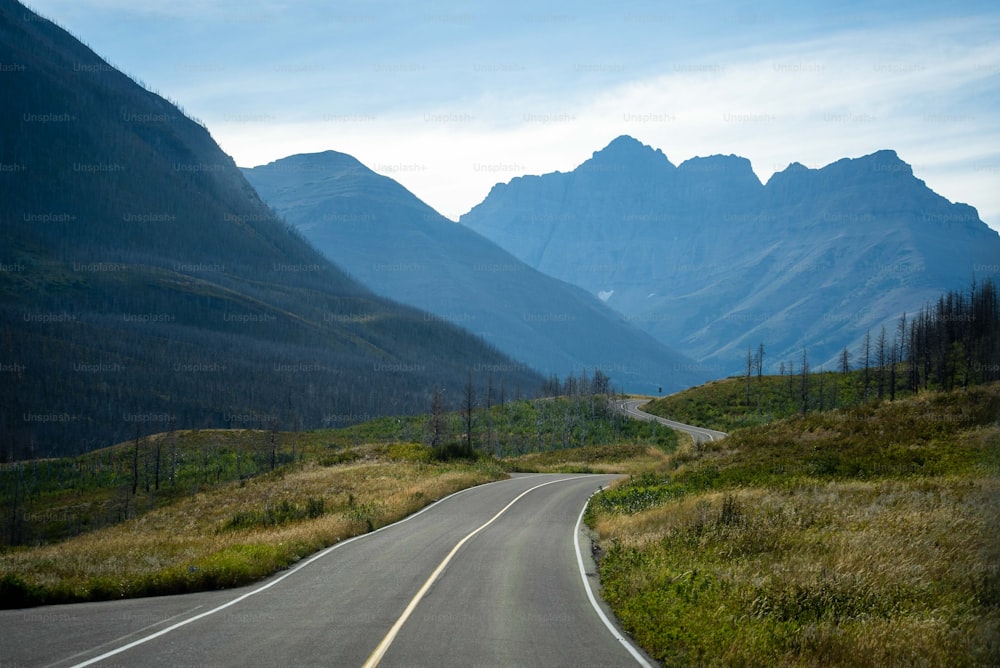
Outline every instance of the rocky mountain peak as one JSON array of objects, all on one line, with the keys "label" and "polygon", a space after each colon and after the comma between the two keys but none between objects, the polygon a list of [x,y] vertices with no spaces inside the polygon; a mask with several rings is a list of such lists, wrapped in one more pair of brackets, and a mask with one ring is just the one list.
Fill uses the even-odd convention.
[{"label": "rocky mountain peak", "polygon": [[605,148],[593,153],[592,157],[578,168],[578,172],[598,171],[611,172],[627,172],[640,171],[648,169],[673,171],[675,167],[661,150],[653,148],[628,135],[621,135],[610,142]]}]

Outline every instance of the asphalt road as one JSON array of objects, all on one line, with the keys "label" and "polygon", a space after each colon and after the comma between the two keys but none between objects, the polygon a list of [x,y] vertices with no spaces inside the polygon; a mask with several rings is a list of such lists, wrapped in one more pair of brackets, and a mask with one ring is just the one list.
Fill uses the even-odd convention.
[{"label": "asphalt road", "polygon": [[590,589],[597,588],[589,542],[579,521],[588,496],[615,479],[610,475],[525,475],[459,492],[396,524],[324,550],[290,569],[251,587],[200,594],[0,611],[0,666],[318,666],[631,666],[652,664],[622,636]]},{"label": "asphalt road", "polygon": [[667,419],[644,412],[638,408],[648,400],[626,400],[618,402],[620,409],[632,418],[643,420],[653,420],[677,430],[691,435],[695,442],[713,441],[723,438],[728,435],[724,432],[689,425]]}]

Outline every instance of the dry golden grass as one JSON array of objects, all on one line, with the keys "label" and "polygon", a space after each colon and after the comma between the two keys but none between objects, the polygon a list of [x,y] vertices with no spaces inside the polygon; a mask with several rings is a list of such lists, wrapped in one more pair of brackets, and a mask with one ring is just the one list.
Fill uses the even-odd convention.
[{"label": "dry golden grass", "polygon": [[[634,599],[674,591],[673,612],[688,625],[692,648],[678,654],[678,638],[651,628],[632,629],[644,646],[662,659],[691,660],[701,652],[724,657],[729,665],[959,665],[996,658],[1000,652],[1000,611],[997,606],[1000,554],[1000,481],[995,477],[974,478],[956,476],[930,479],[829,482],[787,490],[743,489],[694,495],[635,514],[600,514],[594,526],[618,558],[641,558],[644,568],[635,568],[629,581],[616,583],[614,597]],[[703,588],[685,588],[693,574]]]},{"label": "dry golden grass", "polygon": [[595,455],[594,448],[576,448],[523,455],[511,460],[513,467],[520,471],[526,471],[542,473],[585,473],[636,474],[650,470],[665,470],[671,457],[660,448],[653,446],[623,445],[621,446],[604,446],[600,449],[609,452],[605,456]]},{"label": "dry golden grass", "polygon": [[1000,384],[946,393],[929,393],[895,402],[873,402],[853,409],[805,415],[738,432],[719,442],[678,448],[663,470],[646,472],[618,482],[591,502],[587,519],[600,535],[604,553],[599,563],[604,595],[626,630],[653,656],[668,665],[771,666],[1000,666]]},{"label": "dry golden grass", "polygon": [[[503,477],[501,471],[467,465],[446,466],[412,462],[372,461],[332,467],[311,466],[281,475],[263,476],[198,494],[117,525],[91,532],[53,545],[12,549],[0,555],[0,576],[14,577],[42,601],[50,602],[178,592],[246,583],[292,564],[308,554],[343,539],[391,523],[452,492]],[[310,502],[322,501],[323,513],[317,517],[285,522],[277,525],[232,529],[230,521],[241,513],[261,513],[267,508],[304,506]]]}]

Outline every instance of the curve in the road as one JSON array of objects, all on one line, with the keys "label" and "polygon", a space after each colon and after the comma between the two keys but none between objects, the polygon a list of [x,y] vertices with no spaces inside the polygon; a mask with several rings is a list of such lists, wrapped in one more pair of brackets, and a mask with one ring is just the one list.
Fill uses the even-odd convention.
[{"label": "curve in the road", "polygon": [[[70,668],[83,668],[103,661],[212,615],[216,614],[272,587],[334,551],[352,543],[411,520],[420,515],[433,509],[433,507],[451,497],[446,497],[393,524],[382,527],[372,532],[346,539],[320,551],[282,574],[275,577],[264,584],[227,602],[143,637],[108,651],[100,655],[74,665]],[[449,496],[453,496],[469,491],[466,488]]]},{"label": "curve in the road", "polygon": [[[362,668],[375,668],[381,661],[390,646],[402,627],[431,587],[457,553],[469,540],[492,524],[525,496],[535,490],[545,486],[577,478],[568,478],[541,483],[522,492],[487,521],[469,533],[456,544],[448,554],[438,565],[411,600],[400,616],[396,621],[365,663]],[[591,597],[591,602],[603,619],[603,614],[595,600]],[[582,567],[582,558],[579,553],[579,542],[575,540],[577,555]],[[589,583],[584,578],[584,584],[590,593]],[[626,644],[627,649],[633,651],[630,644]],[[575,530],[579,530],[578,524]]]},{"label": "curve in the road", "polygon": [[653,665],[619,631],[590,588],[593,564],[581,548],[581,511],[590,496],[615,478],[611,475],[531,474],[476,487],[451,495],[397,523],[327,548],[264,583],[238,590],[0,612],[0,662],[16,665],[87,666],[112,662],[118,665],[184,664],[273,665],[284,663],[311,665],[362,665],[395,625],[398,635],[384,645],[384,664],[406,662],[440,666],[481,664],[512,665]]},{"label": "curve in the road", "polygon": [[574,537],[574,542],[580,574],[590,602],[601,620],[617,641],[630,653],[637,663],[645,668],[653,668],[653,666],[624,634],[619,631],[617,626],[608,618],[597,599],[591,586],[586,570],[580,544],[581,527],[587,507],[585,504],[578,517]]},{"label": "curve in the road", "polygon": [[695,442],[716,441],[729,435],[724,432],[686,424],[671,420],[642,411],[639,407],[648,401],[631,399],[630,400],[618,401],[617,404],[622,412],[633,418],[646,421],[654,421],[677,430],[691,435]]}]

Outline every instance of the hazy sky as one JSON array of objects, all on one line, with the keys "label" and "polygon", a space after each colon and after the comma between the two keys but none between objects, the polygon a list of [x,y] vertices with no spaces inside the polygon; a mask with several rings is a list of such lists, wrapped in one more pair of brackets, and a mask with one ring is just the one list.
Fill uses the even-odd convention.
[{"label": "hazy sky", "polygon": [[851,2],[825,3],[756,1],[675,3],[590,0],[560,4],[535,2],[437,2],[222,0],[32,0],[29,6],[71,31],[107,59],[204,122],[220,145],[242,166],[254,166],[296,153],[336,149],[397,180],[452,220],[482,200],[493,185],[519,175],[571,170],[622,133],[662,150],[675,165],[694,156],[732,153],[748,158],[762,182],[795,160],[813,168],[890,147],[913,166],[915,175],[948,199],[972,204],[994,229],[1000,229],[1000,11],[996,2]]}]

